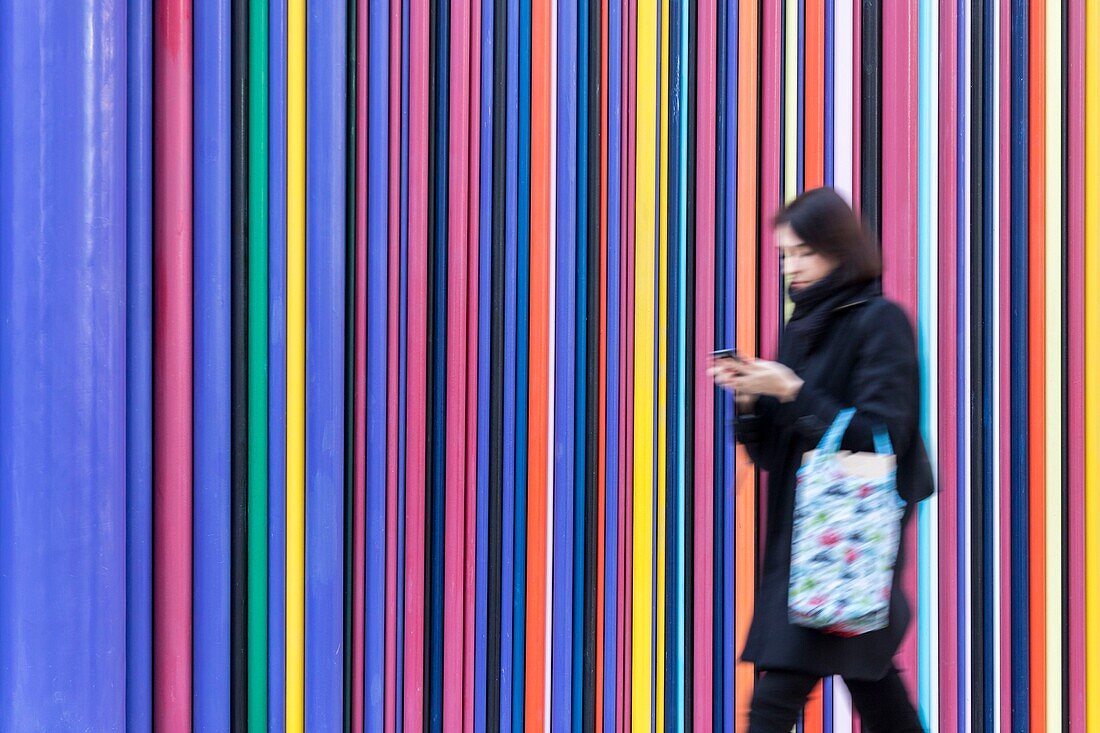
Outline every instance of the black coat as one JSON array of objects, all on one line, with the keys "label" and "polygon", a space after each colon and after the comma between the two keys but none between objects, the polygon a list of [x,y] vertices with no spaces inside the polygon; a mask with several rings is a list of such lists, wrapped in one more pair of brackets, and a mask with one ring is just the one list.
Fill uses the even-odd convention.
[{"label": "black coat", "polygon": [[813,449],[839,410],[850,405],[857,409],[842,442],[842,450],[873,451],[873,427],[885,425],[897,455],[897,490],[909,504],[903,516],[903,530],[916,503],[932,494],[933,478],[919,428],[920,402],[919,369],[912,326],[902,308],[876,294],[877,288],[857,291],[838,304],[832,303],[814,346],[804,355],[787,333],[782,341],[779,360],[794,370],[805,382],[795,400],[783,404],[770,397],[760,398],[751,413],[737,416],[734,433],[759,468],[768,472],[767,519],[763,569],[752,622],[742,657],[763,669],[781,669],[823,676],[838,674],[852,679],[877,680],[887,673],[910,621],[910,609],[899,585],[904,558],[904,541],[895,572],[888,628],[854,637],[832,635],[790,624],[787,610],[795,482],[804,451]]}]

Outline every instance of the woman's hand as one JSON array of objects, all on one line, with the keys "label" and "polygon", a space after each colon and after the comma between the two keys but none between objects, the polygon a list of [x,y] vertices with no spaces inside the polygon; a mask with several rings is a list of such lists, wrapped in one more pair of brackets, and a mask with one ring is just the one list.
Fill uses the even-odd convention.
[{"label": "woman's hand", "polygon": [[757,395],[736,391],[734,384],[740,372],[739,362],[729,359],[718,359],[710,358],[707,372],[708,376],[720,386],[728,391],[733,392],[736,405],[741,412],[751,412],[755,405]]},{"label": "woman's hand", "polygon": [[774,396],[782,402],[791,401],[796,397],[804,381],[788,367],[777,362],[762,360],[746,360],[724,364],[711,363],[708,373],[719,385],[736,393],[739,399],[743,397]]}]

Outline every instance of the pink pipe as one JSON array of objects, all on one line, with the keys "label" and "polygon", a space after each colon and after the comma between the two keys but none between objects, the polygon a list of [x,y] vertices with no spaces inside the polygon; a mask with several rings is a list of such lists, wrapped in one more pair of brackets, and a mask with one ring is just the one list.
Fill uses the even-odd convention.
[{"label": "pink pipe", "polygon": [[[385,606],[384,693],[384,731],[396,731],[396,705],[398,681],[396,677],[397,640],[396,636],[397,612],[397,518],[399,417],[397,407],[399,400],[399,355],[400,221],[401,68],[402,8],[401,0],[390,0],[390,54],[389,161],[388,230],[389,236],[388,315],[387,403],[390,407],[387,414],[387,495],[386,544],[387,548]],[[366,32],[360,27],[360,39]]]},{"label": "pink pipe", "polygon": [[191,729],[192,621],[192,278],[192,9],[190,0],[165,0],[156,3],[154,37],[156,94],[154,108],[154,300],[155,304],[154,371],[154,727],[159,731],[189,733]]},{"label": "pink pipe", "polygon": [[697,120],[696,219],[697,237],[696,260],[695,369],[694,382],[696,451],[694,468],[695,494],[694,572],[695,576],[694,633],[694,680],[693,709],[695,726],[701,730],[711,730],[713,721],[714,523],[713,519],[714,385],[707,375],[707,355],[714,347],[715,224],[716,48],[716,6],[714,0],[704,0],[698,4]]},{"label": "pink pipe", "polygon": [[[917,58],[917,0],[892,0],[883,4],[882,47],[890,51],[882,54],[883,101],[882,120],[882,248],[884,260],[884,293],[901,304],[914,324],[917,310],[917,141],[916,98],[918,86],[917,65],[911,60]],[[917,667],[917,523],[915,515],[905,531],[906,561],[902,577],[902,586],[912,609],[912,622],[899,650],[901,674],[911,695],[916,695],[918,682]]]},{"label": "pink pipe", "polygon": [[464,650],[466,600],[465,575],[468,563],[474,559],[467,556],[466,482],[467,478],[467,386],[469,245],[468,222],[470,78],[470,0],[456,0],[451,4],[449,116],[449,176],[447,298],[448,302],[446,452],[445,525],[443,659],[443,729],[449,731],[462,730],[464,725]]},{"label": "pink pipe", "polygon": [[[425,551],[426,425],[427,302],[424,297],[410,297],[408,305],[408,357],[407,361],[406,558],[403,706],[404,730],[424,730],[424,661],[425,639],[424,608]],[[428,100],[429,16],[427,0],[414,0],[410,3],[409,102],[408,293],[427,293],[428,283],[427,273],[428,147]]]}]

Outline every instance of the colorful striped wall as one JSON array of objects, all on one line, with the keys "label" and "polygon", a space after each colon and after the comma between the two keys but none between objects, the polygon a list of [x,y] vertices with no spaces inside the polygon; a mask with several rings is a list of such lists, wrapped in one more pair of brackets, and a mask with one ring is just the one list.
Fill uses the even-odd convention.
[{"label": "colorful striped wall", "polygon": [[[923,370],[923,425],[940,491],[920,507],[904,577],[916,619],[897,660],[930,731],[1100,731],[1100,494],[1100,6],[1083,0],[202,0],[0,3],[0,730],[743,730],[755,671],[736,660],[752,612],[767,482],[729,441],[730,401],[705,379],[705,354],[719,346],[769,356],[788,308],[769,222],[774,210],[805,188],[831,184],[851,200],[882,239],[886,291],[915,322]],[[861,729],[842,681],[825,679],[807,703],[800,732],[850,733]]]}]

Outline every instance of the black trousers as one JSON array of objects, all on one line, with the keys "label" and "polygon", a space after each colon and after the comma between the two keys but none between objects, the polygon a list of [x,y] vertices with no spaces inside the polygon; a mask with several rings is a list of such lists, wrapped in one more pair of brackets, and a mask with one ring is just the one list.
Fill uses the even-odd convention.
[{"label": "black trousers", "polygon": [[[846,680],[855,709],[859,712],[865,731],[872,733],[925,733],[897,670],[893,666],[887,676],[877,681]],[[756,685],[749,717],[749,733],[790,733],[795,724],[808,696],[819,678],[797,672],[772,671],[765,673]]]}]

